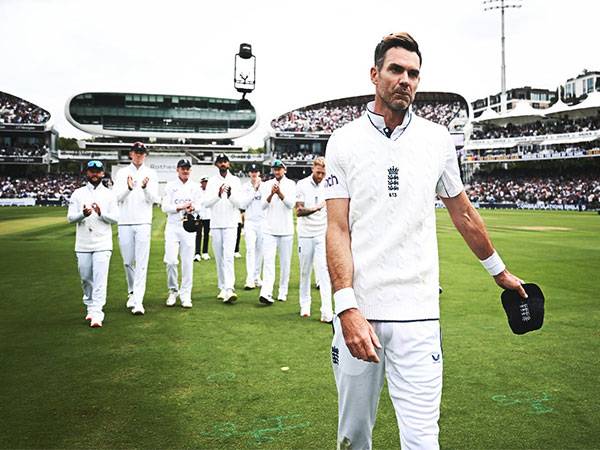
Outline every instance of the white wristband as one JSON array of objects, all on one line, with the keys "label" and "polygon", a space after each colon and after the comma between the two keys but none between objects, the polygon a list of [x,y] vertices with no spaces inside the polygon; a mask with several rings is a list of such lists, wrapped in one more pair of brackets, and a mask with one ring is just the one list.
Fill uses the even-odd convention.
[{"label": "white wristband", "polygon": [[494,250],[493,254],[489,257],[484,260],[480,260],[481,263],[491,276],[495,276],[499,274],[504,271],[506,267],[498,253]]},{"label": "white wristband", "polygon": [[344,288],[334,293],[333,296],[335,303],[335,312],[337,316],[342,312],[348,309],[354,308],[358,308],[358,306],[353,288],[349,287],[350,288]]}]

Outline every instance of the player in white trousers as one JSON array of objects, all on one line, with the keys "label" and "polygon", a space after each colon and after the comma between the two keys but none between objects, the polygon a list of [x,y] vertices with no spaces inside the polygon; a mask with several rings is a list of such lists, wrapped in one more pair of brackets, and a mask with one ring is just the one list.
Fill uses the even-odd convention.
[{"label": "player in white trousers", "polygon": [[[162,203],[162,211],[168,214],[167,223],[165,229],[165,251],[164,260],[167,271],[167,282],[169,294],[165,304],[170,307],[175,305],[178,295],[183,308],[192,308],[192,302],[191,295],[193,283],[193,263],[196,233],[186,231],[183,226],[184,215],[193,213],[200,197],[200,187],[190,180],[191,162],[185,158],[177,162],[177,179],[167,183]],[[179,288],[178,277],[178,260],[180,256],[181,262],[181,285]]]},{"label": "player in white trousers", "polygon": [[225,303],[233,303],[238,299],[234,289],[235,280],[234,261],[235,246],[239,215],[241,188],[240,179],[229,172],[230,161],[226,154],[221,153],[216,157],[215,164],[220,172],[209,179],[207,187],[207,194],[203,205],[211,208],[211,236],[217,271],[219,292],[217,297]]},{"label": "player in white trousers", "polygon": [[210,227],[210,220],[211,216],[210,209],[204,206],[204,198],[206,195],[206,189],[208,182],[208,177],[203,177],[200,181],[200,193],[199,206],[197,206],[196,211],[198,217],[200,221],[196,235],[196,254],[194,258],[195,261],[208,260],[210,259],[208,252],[209,235]]},{"label": "player in white trousers", "polygon": [[244,217],[244,222],[246,249],[246,275],[245,289],[249,290],[262,286],[261,274],[263,255],[263,231],[265,212],[264,213],[262,202],[260,169],[259,165],[252,163],[249,168],[250,182],[246,183],[242,188],[242,201],[241,208],[245,210]]},{"label": "player in white trousers", "polygon": [[263,237],[264,262],[263,267],[263,282],[258,300],[265,305],[272,305],[274,302],[272,293],[275,281],[275,264],[277,251],[279,251],[280,263],[279,286],[277,299],[286,302],[288,290],[294,231],[293,218],[293,209],[296,198],[296,183],[285,176],[286,168],[282,161],[275,159],[272,164],[274,178],[262,184],[261,191],[263,209],[265,209],[265,217]]},{"label": "player in white trousers", "polygon": [[325,323],[331,323],[333,319],[331,292],[331,286],[327,268],[325,242],[325,237],[327,222],[323,181],[326,173],[325,158],[317,157],[313,162],[311,175],[297,182],[296,210],[297,218],[298,250],[300,266],[300,283],[299,290],[300,316],[309,318],[311,314],[311,275],[314,264],[317,280],[318,280],[321,299],[320,320]]},{"label": "player in white trousers", "polygon": [[76,234],[75,249],[80,277],[83,291],[83,302],[87,309],[85,319],[89,321],[92,328],[102,327],[104,316],[103,308],[106,302],[107,285],[109,265],[113,247],[112,240],[112,224],[117,223],[118,219],[117,201],[114,193],[103,185],[104,167],[101,161],[92,160],[87,163],[86,172],[87,184],[75,190],[70,198],[67,216],[69,223],[76,223]]},{"label": "player in white trousers", "polygon": [[441,394],[443,357],[440,340],[439,315],[439,275],[434,200],[436,194],[442,199],[457,229],[499,286],[518,291],[521,296],[527,297],[520,280],[508,272],[492,245],[483,222],[467,198],[460,177],[454,144],[446,128],[417,116],[410,110],[420,79],[421,55],[417,44],[408,33],[397,33],[383,38],[376,48],[371,80],[375,87],[375,101],[368,104],[366,114],[335,131],[328,142],[326,153],[328,175],[325,181],[327,205],[327,259],[335,299],[334,338],[332,344],[332,362],[338,393],[338,448],[369,449],[381,388],[386,377],[399,426],[402,449],[438,449],[438,423]]},{"label": "player in white trousers", "polygon": [[117,197],[119,208],[119,222],[118,227],[119,243],[124,265],[128,289],[128,295],[127,306],[134,315],[143,315],[145,311],[143,303],[145,293],[151,234],[153,204],[161,202],[158,191],[158,179],[155,171],[144,164],[148,151],[142,142],[135,142],[129,153],[131,164],[118,172],[115,178],[114,189]]}]

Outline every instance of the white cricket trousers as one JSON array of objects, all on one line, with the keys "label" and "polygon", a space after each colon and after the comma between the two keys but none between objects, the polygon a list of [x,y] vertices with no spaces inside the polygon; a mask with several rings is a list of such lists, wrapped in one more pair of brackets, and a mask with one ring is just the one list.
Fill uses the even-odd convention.
[{"label": "white cricket trousers", "polygon": [[311,273],[314,265],[316,276],[316,280],[318,280],[321,300],[321,315],[329,318],[333,317],[331,285],[327,265],[326,258],[325,235],[311,237],[298,237],[298,250],[300,265],[300,284],[299,289],[301,309],[308,309],[310,312],[311,300]]},{"label": "white cricket trousers", "polygon": [[371,449],[373,427],[375,423],[377,408],[384,377],[387,378],[389,394],[393,404],[400,431],[400,442],[403,450],[439,450],[438,438],[439,430],[438,425],[442,386],[442,371],[443,367],[439,321],[401,322],[371,322],[383,348],[377,351],[380,363],[368,363],[353,357],[346,346],[342,333],[339,319],[336,315],[334,319],[334,335],[332,347],[332,364],[338,392],[338,428],[337,447],[358,450]]},{"label": "white cricket trousers", "polygon": [[246,252],[246,272],[247,270],[246,284],[253,284],[261,278],[261,269],[263,257],[263,240],[262,223],[257,221],[246,221],[244,225],[245,232]]},{"label": "white cricket trousers", "polygon": [[123,260],[127,282],[128,292],[133,294],[134,304],[141,306],[145,295],[147,272],[150,249],[151,228],[151,224],[137,224],[135,225],[118,225],[118,231],[119,245]]},{"label": "white cricket trousers", "polygon": [[[191,301],[191,296],[193,281],[193,261],[195,249],[195,242],[196,234],[185,231],[181,223],[167,223],[165,229],[165,246],[164,263],[166,264],[168,289],[179,293],[181,301]],[[178,261],[180,255],[181,261],[181,285],[179,288],[178,277]]]},{"label": "white cricket trousers", "polygon": [[235,247],[237,235],[237,226],[230,228],[211,228],[210,233],[217,271],[218,281],[218,289],[223,290],[234,289],[235,280],[234,259]]},{"label": "white cricket trousers", "polygon": [[104,318],[103,308],[106,302],[107,284],[110,259],[112,251],[98,251],[96,252],[76,252],[76,255],[83,293],[83,302],[87,309],[87,313],[102,321]]},{"label": "white cricket trousers", "polygon": [[293,235],[274,235],[263,233],[263,240],[264,261],[263,266],[263,284],[261,288],[260,296],[265,297],[272,297],[275,280],[275,274],[276,252],[279,251],[280,265],[279,283],[278,298],[284,298],[287,296],[293,243]]}]

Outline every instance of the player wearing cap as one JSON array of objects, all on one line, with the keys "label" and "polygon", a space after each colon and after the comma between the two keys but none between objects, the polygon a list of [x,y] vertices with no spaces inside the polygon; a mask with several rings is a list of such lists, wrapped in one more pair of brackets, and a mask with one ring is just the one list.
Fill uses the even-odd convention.
[{"label": "player wearing cap", "polygon": [[259,165],[252,163],[249,168],[250,182],[246,183],[242,188],[242,201],[241,208],[245,210],[244,217],[244,222],[246,249],[246,267],[247,275],[245,285],[245,289],[253,289],[262,286],[261,273],[263,254],[263,230],[265,213],[263,209],[262,201],[260,169]]},{"label": "player wearing cap", "polygon": [[240,179],[229,172],[230,163],[228,156],[222,153],[216,157],[215,164],[219,170],[219,173],[210,178],[207,185],[207,193],[203,204],[211,209],[211,221],[210,225],[213,249],[217,269],[219,293],[217,297],[225,303],[233,303],[238,298],[234,290],[235,279],[234,264],[234,255],[239,213],[239,208],[241,189]]},{"label": "player wearing cap", "polygon": [[[193,213],[199,201],[200,187],[190,180],[191,162],[185,158],[177,162],[177,179],[167,183],[162,203],[162,211],[168,214],[167,223],[165,229],[165,251],[164,260],[167,270],[167,281],[169,293],[166,303],[167,307],[174,306],[179,295],[182,308],[192,308],[191,294],[193,281],[193,260],[195,240],[195,234],[184,230],[183,221],[187,213]],[[178,255],[181,259],[182,276],[181,281],[181,288],[178,287]]]},{"label": "player wearing cap", "polygon": [[196,261],[211,259],[208,253],[209,235],[211,213],[210,208],[204,206],[204,199],[206,195],[206,189],[208,181],[208,177],[202,177],[200,181],[200,195],[199,204],[196,210],[197,215],[200,220],[200,223],[196,235],[196,253],[194,259]]},{"label": "player wearing cap", "polygon": [[309,317],[311,313],[311,274],[314,263],[316,278],[319,282],[319,287],[321,299],[321,322],[332,323],[333,317],[331,294],[331,287],[327,267],[325,245],[325,236],[327,224],[327,215],[324,196],[325,158],[317,157],[313,162],[311,175],[301,180],[297,184],[296,213],[298,217],[297,223],[298,243],[298,250],[300,265],[300,316]]},{"label": "player wearing cap", "polygon": [[399,425],[402,449],[438,449],[439,406],[441,397],[443,356],[440,342],[438,264],[434,200],[435,194],[439,195],[446,206],[453,222],[471,248],[500,286],[516,290],[525,296],[520,280],[508,272],[491,244],[482,220],[465,195],[459,173],[455,148],[446,128],[416,116],[410,110],[420,78],[421,56],[417,43],[406,33],[398,33],[384,38],[376,47],[371,79],[375,87],[375,101],[368,104],[366,114],[334,132],[327,144],[327,260],[333,286],[336,312],[332,350],[332,361],[338,393],[338,448],[370,448],[378,401],[385,376]]},{"label": "player wearing cap", "polygon": [[296,199],[296,183],[285,176],[286,168],[281,160],[275,159],[272,164],[274,178],[262,184],[261,189],[262,204],[265,211],[265,219],[263,231],[263,249],[264,253],[263,282],[260,293],[259,300],[262,304],[270,305],[274,303],[272,295],[275,279],[275,263],[277,250],[279,250],[280,266],[279,288],[277,297],[279,301],[286,301],[288,290],[294,231],[293,216],[293,209]]},{"label": "player wearing cap", "polygon": [[143,315],[145,311],[143,302],[146,286],[147,269],[150,250],[150,245],[153,204],[161,202],[158,192],[158,179],[155,171],[144,164],[148,151],[142,142],[135,142],[129,151],[130,165],[118,171],[115,178],[114,190],[117,197],[119,208],[119,222],[118,227],[119,243],[124,265],[128,289],[127,307],[131,309],[133,315]]},{"label": "player wearing cap", "polygon": [[90,327],[102,327],[104,316],[103,308],[106,302],[107,283],[109,266],[113,246],[112,239],[112,224],[117,223],[118,217],[117,201],[114,193],[103,185],[104,167],[101,161],[92,160],[87,163],[86,170],[87,185],[75,190],[70,198],[67,217],[70,223],[76,223],[76,234],[75,249],[80,277],[83,291],[83,301],[87,311],[85,319],[90,321]]}]

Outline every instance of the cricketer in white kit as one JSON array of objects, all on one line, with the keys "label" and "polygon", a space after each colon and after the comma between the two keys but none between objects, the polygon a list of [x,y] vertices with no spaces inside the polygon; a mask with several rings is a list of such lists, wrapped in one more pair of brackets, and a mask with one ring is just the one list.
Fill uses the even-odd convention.
[{"label": "cricketer in white kit", "polygon": [[70,198],[67,217],[70,223],[76,223],[76,234],[75,249],[80,277],[83,291],[83,302],[87,310],[85,319],[89,321],[91,327],[102,327],[104,316],[103,308],[106,302],[107,284],[109,265],[113,247],[112,236],[112,225],[118,222],[118,211],[116,198],[113,192],[105,187],[101,182],[104,175],[104,168],[102,162],[95,160],[87,162],[86,171],[87,184],[75,190]]},{"label": "cricketer in white kit", "polygon": [[259,302],[271,306],[274,302],[272,294],[275,281],[275,272],[276,252],[279,251],[280,263],[279,286],[277,299],[286,302],[289,282],[294,230],[293,217],[293,209],[296,199],[296,183],[285,176],[286,168],[282,161],[275,159],[272,164],[274,178],[262,184],[261,191],[262,203],[265,210],[265,218],[263,234],[263,249],[264,253],[263,274],[263,282],[260,293]]},{"label": "cricketer in white kit", "polygon": [[242,186],[242,199],[241,208],[245,210],[244,217],[244,222],[246,249],[246,275],[245,289],[249,290],[262,286],[261,274],[263,255],[263,230],[265,215],[263,208],[262,201],[260,169],[258,165],[253,163],[249,169],[250,181]]},{"label": "cricketer in white kit", "polygon": [[207,185],[207,190],[204,206],[211,208],[211,215],[210,230],[217,271],[219,292],[217,297],[225,303],[234,303],[237,299],[237,295],[234,290],[235,279],[234,262],[234,257],[240,205],[241,185],[240,179],[229,172],[230,161],[226,154],[221,153],[216,157],[215,164],[219,170],[219,173],[210,178]]},{"label": "cricketer in white kit", "polygon": [[327,260],[334,291],[335,311],[332,362],[338,393],[338,448],[369,449],[381,389],[386,378],[399,426],[402,449],[438,449],[438,425],[443,363],[439,322],[439,278],[434,199],[436,194],[442,199],[456,227],[500,287],[517,290],[524,298],[525,293],[518,278],[508,272],[492,245],[482,220],[465,195],[460,178],[455,148],[446,128],[418,117],[410,111],[420,77],[421,55],[416,42],[408,33],[397,33],[384,37],[376,47],[371,79],[375,87],[375,101],[367,105],[367,114],[335,131],[328,142],[326,154],[327,164],[326,192],[328,221],[327,236]]},{"label": "cricketer in white kit", "polygon": [[[167,183],[162,203],[162,211],[167,213],[167,223],[165,227],[165,249],[164,260],[167,272],[167,286],[170,292],[165,304],[170,307],[175,305],[178,295],[183,308],[192,308],[191,294],[193,283],[193,263],[196,237],[196,233],[186,231],[182,225],[186,214],[194,212],[200,198],[200,188],[197,184],[190,180],[191,162],[185,158],[177,162],[177,179]],[[180,256],[181,262],[181,287],[178,282],[178,260]]]},{"label": "cricketer in white kit", "polygon": [[325,201],[324,185],[323,181],[326,173],[325,158],[317,157],[313,162],[311,175],[299,181],[297,185],[296,212],[297,216],[298,251],[300,264],[300,283],[299,290],[300,316],[305,317],[310,317],[311,311],[311,273],[314,266],[319,286],[321,301],[320,318],[321,322],[331,323],[333,319],[331,292],[331,287],[326,259],[325,238],[327,223],[327,215]]},{"label": "cricketer in white kit", "polygon": [[124,265],[128,290],[127,308],[131,308],[133,315],[143,315],[145,311],[143,304],[146,286],[147,271],[150,248],[151,231],[153,204],[161,202],[158,191],[158,179],[155,171],[144,164],[147,152],[145,145],[139,141],[132,145],[129,156],[132,161],[130,165],[120,170],[115,177],[114,190],[117,196],[119,208],[119,220],[118,229],[119,243]]}]

